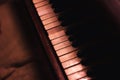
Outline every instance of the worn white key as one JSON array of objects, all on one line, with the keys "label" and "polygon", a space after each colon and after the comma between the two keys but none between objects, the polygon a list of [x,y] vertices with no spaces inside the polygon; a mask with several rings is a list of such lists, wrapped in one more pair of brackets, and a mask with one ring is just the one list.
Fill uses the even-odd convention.
[{"label": "worn white key", "polygon": [[49,35],[50,40],[57,38],[61,36],[65,35],[65,34],[64,30],[61,30],[61,31],[54,33],[56,34]]},{"label": "worn white key", "polygon": [[45,14],[42,16],[40,16],[41,20],[44,20],[54,16],[55,16],[57,15],[53,12]]},{"label": "worn white key", "polygon": [[56,16],[52,17],[48,19],[42,21],[44,25],[54,22],[58,20]]},{"label": "worn white key", "polygon": [[71,59],[77,57],[76,53],[78,52],[76,51],[72,51],[74,52],[70,52],[70,53],[59,57],[60,61],[63,62]]},{"label": "worn white key", "polygon": [[56,51],[60,49],[64,48],[71,45],[71,42],[69,41],[66,41],[62,42],[58,44],[53,46]]},{"label": "worn white key", "polygon": [[55,22],[48,24],[44,25],[45,29],[47,30],[57,26],[60,26],[61,23],[59,21],[55,21]]},{"label": "worn white key", "polygon": [[73,46],[69,46],[65,48],[60,50],[56,51],[57,55],[60,56],[71,52],[77,49],[72,47]]},{"label": "worn white key", "polygon": [[52,8],[47,8],[46,10],[42,10],[39,8],[37,8],[38,15],[41,16],[45,14],[47,14],[53,12],[54,12]]},{"label": "worn white key", "polygon": [[52,45],[54,45],[64,41],[68,40],[68,37],[65,35],[61,37],[53,40],[51,41],[52,43]]},{"label": "worn white key", "polygon": [[63,28],[62,26],[59,26],[52,28],[48,30],[47,31],[48,34],[51,35],[60,31],[64,29]]},{"label": "worn white key", "polygon": [[69,75],[79,71],[83,70],[85,68],[80,64],[77,65],[66,69],[65,68],[65,72],[68,76]]},{"label": "worn white key", "polygon": [[63,68],[67,68],[79,63],[80,63],[80,58],[77,57],[75,58],[62,63]]},{"label": "worn white key", "polygon": [[68,75],[68,79],[71,80],[77,80],[85,76],[86,76],[86,71],[83,70],[83,71],[78,72],[71,75]]},{"label": "worn white key", "polygon": [[34,2],[32,3],[37,3],[42,1],[44,0],[31,0]]},{"label": "worn white key", "polygon": [[45,1],[39,2],[35,4],[36,9],[37,8],[45,5],[49,5],[49,2],[46,0]]}]

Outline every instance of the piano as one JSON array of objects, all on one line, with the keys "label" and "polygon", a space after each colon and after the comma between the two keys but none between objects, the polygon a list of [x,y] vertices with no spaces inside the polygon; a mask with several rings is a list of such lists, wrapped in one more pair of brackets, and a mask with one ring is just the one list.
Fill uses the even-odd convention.
[{"label": "piano", "polygon": [[[84,1],[74,0],[76,1],[64,0],[33,0],[32,2],[39,17],[44,27],[43,27],[46,33],[48,38],[45,39],[51,40],[50,41],[50,49],[52,46],[53,51],[51,52],[53,53],[55,57],[57,57],[56,61],[53,65],[56,71],[56,68],[59,69],[56,73],[58,75],[58,79],[61,80],[111,80],[118,79],[119,68],[118,67],[119,61],[118,57],[119,49],[119,43],[120,43],[118,38],[120,37],[119,33],[119,29],[120,25],[119,26],[120,20],[119,12],[120,14],[119,2],[113,0],[109,1],[105,0],[106,1],[95,0],[89,1],[91,0]],[[50,58],[51,62],[55,61]],[[33,21],[36,21],[35,17],[34,17]],[[118,7],[115,6],[116,3]],[[41,34],[39,30],[39,34]],[[57,63],[61,63],[57,65]],[[43,36],[42,39],[44,40]],[[60,66],[60,68],[57,67]],[[113,7],[114,9],[111,8]]]},{"label": "piano", "polygon": [[[102,1],[104,0],[88,0],[84,1],[80,0],[73,1],[67,0],[22,0],[14,1],[16,0],[11,0],[16,7],[16,14],[20,14],[19,16],[22,21],[23,19],[23,25],[28,27],[24,27],[23,31],[23,33],[29,34],[28,39],[26,40],[30,39],[29,45],[36,50],[37,54],[37,56],[35,56],[38,60],[43,60],[43,64],[39,64],[39,62],[40,61],[36,62],[40,65],[36,68],[40,68],[39,67],[42,69],[39,69],[41,78],[40,80],[115,80],[119,80],[119,47],[120,43],[119,39],[120,35],[119,29],[120,25],[120,20],[119,16],[120,10],[115,5],[115,3],[118,7],[120,6],[119,1],[116,0],[116,4],[113,0],[108,1],[108,0]],[[113,4],[113,8],[112,6],[108,4]]]}]

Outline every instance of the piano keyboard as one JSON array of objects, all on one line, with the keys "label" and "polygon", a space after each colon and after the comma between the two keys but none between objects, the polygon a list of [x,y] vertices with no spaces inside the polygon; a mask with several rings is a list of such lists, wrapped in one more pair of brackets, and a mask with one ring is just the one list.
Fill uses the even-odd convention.
[{"label": "piano keyboard", "polygon": [[60,22],[57,17],[59,15],[55,13],[51,7],[51,5],[50,5],[48,0],[33,0],[34,5],[39,16],[42,21],[43,24],[46,31],[47,31],[48,35],[49,38],[59,59],[66,74],[68,78],[68,80],[91,80],[89,79],[91,78],[87,77],[86,72],[86,67],[85,67],[81,64],[80,63],[81,59],[77,57],[77,48],[75,48],[71,46],[71,42],[68,40],[68,36],[66,36],[65,31],[66,30],[62,27]]}]

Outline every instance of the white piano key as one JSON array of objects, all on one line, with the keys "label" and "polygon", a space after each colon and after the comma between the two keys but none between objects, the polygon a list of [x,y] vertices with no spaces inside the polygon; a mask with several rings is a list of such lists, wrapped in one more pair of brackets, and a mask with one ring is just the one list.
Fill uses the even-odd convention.
[{"label": "white piano key", "polygon": [[49,18],[52,17],[56,16],[57,15],[53,12],[45,14],[41,16],[40,15],[41,20],[44,20]]},{"label": "white piano key", "polygon": [[52,45],[54,45],[64,41],[68,40],[68,37],[65,35],[61,37],[53,40],[51,41],[52,43]]},{"label": "white piano key", "polygon": [[71,42],[69,41],[66,41],[62,42],[58,44],[53,46],[56,51],[60,49],[64,48],[71,45]]},{"label": "white piano key", "polygon": [[78,52],[76,51],[72,51],[74,52],[70,52],[70,53],[59,57],[61,63],[62,62],[63,62],[71,59],[77,57],[76,53]]},{"label": "white piano key", "polygon": [[52,28],[48,30],[47,31],[48,34],[51,35],[60,31],[64,29],[63,28],[62,26],[59,26]]},{"label": "white piano key", "polygon": [[77,65],[66,69],[65,68],[65,73],[68,75],[70,75],[76,72],[81,71],[84,69],[84,68],[85,67],[80,64]]},{"label": "white piano key", "polygon": [[71,52],[76,50],[76,48],[71,47],[73,46],[69,46],[65,48],[60,50],[56,51],[57,55],[60,56]]},{"label": "white piano key", "polygon": [[35,4],[36,9],[37,8],[45,5],[49,5],[49,2],[46,0],[45,1],[39,2]]},{"label": "white piano key", "polygon": [[31,1],[35,4],[43,1],[45,0],[33,0]]},{"label": "white piano key", "polygon": [[46,30],[53,28],[57,26],[60,26],[61,23],[59,21],[55,21],[55,22],[48,24],[44,25],[44,26]]},{"label": "white piano key", "polygon": [[65,35],[65,34],[64,30],[61,30],[61,31],[54,33],[56,34],[49,35],[50,40],[57,38],[61,36]]},{"label": "white piano key", "polygon": [[71,75],[68,75],[68,79],[71,80],[77,80],[85,76],[86,76],[86,71],[83,70],[83,71],[78,72]]},{"label": "white piano key", "polygon": [[55,16],[53,17],[52,17],[42,21],[44,25],[51,23],[58,20],[56,16]]},{"label": "white piano key", "polygon": [[39,7],[38,6],[37,11],[43,11],[49,9],[51,9],[52,11],[51,5],[44,5],[46,6]]},{"label": "white piano key", "polygon": [[75,58],[62,63],[62,65],[64,69],[72,66],[76,64],[80,63],[80,58],[77,57]]},{"label": "white piano key", "polygon": [[86,77],[78,79],[76,80],[93,80],[91,78],[86,76]]},{"label": "white piano key", "polygon": [[41,16],[45,14],[47,14],[53,12],[54,12],[52,8],[48,8],[44,10],[40,10],[40,8],[37,8],[38,15]]}]

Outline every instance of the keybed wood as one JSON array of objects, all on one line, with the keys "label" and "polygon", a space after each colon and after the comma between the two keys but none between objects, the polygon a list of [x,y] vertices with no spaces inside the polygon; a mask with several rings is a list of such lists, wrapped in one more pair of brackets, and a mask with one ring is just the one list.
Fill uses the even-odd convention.
[{"label": "keybed wood", "polygon": [[48,36],[53,46],[60,61],[67,76],[69,80],[90,80],[86,75],[86,71],[84,70],[85,68],[84,66],[80,64],[81,59],[77,57],[76,52],[77,54],[77,49],[72,47],[71,44],[72,43],[68,40],[68,36],[66,36],[65,31],[65,29],[61,26],[61,22],[58,20],[56,12],[55,14],[52,8],[51,7],[51,3],[50,5],[48,0],[33,0],[34,5],[40,18],[41,19],[45,29],[48,34]]}]

